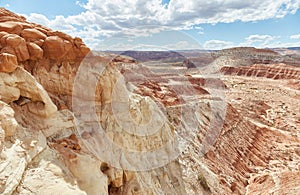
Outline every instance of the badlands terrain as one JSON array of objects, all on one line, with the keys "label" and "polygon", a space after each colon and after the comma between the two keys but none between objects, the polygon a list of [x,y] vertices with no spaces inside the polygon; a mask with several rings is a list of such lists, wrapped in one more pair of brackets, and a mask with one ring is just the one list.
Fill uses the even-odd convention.
[{"label": "badlands terrain", "polygon": [[23,17],[1,8],[0,13],[0,194],[7,194],[140,194],[196,194],[300,194],[300,59],[298,51],[289,49],[277,49],[235,48],[218,51],[144,52],[127,51],[118,54],[109,52],[93,52],[84,44],[82,40],[37,24],[30,23]]}]

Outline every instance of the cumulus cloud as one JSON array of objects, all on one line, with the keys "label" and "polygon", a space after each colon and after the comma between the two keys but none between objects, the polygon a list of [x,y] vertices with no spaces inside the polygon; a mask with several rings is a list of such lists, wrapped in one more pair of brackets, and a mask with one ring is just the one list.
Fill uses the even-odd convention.
[{"label": "cumulus cloud", "polygon": [[[198,0],[189,1],[175,0],[170,0],[169,5],[163,4],[161,0],[104,0],[100,1],[96,0],[89,0],[84,5],[79,1],[75,2],[86,10],[80,14],[66,17],[58,16],[51,21],[41,14],[31,14],[28,20],[43,24],[55,29],[64,31],[74,35],[82,35],[84,40],[96,37],[95,33],[105,37],[118,36],[130,37],[143,36],[150,36],[154,33],[157,33],[166,30],[183,30],[194,29],[194,27],[203,24],[215,24],[221,22],[228,23],[236,21],[241,21],[246,22],[263,20],[273,18],[281,18],[288,14],[294,14],[300,6],[300,0],[267,0],[263,1],[259,0],[248,1],[232,0],[212,0],[208,1]],[[199,34],[204,34],[203,30],[199,28]]]},{"label": "cumulus cloud", "polygon": [[251,35],[245,38],[246,41],[243,43],[241,43],[241,46],[247,46],[264,47],[268,47],[270,45],[274,45],[276,42],[280,37],[280,36],[262,35],[254,34],[256,35]]},{"label": "cumulus cloud", "polygon": [[225,48],[233,47],[234,45],[234,43],[229,41],[215,40],[208,40],[210,41],[206,41],[204,44],[204,48],[210,50],[217,50]]},{"label": "cumulus cloud", "polygon": [[49,28],[50,21],[47,17],[41,14],[33,13],[32,13],[28,16],[24,15],[27,19],[29,21],[40,24],[46,26],[48,26]]},{"label": "cumulus cloud", "polygon": [[57,30],[68,32],[75,32],[77,29],[72,25],[68,22],[64,16],[56,16],[55,19],[51,20],[50,20],[45,16],[41,14],[32,13],[28,16],[25,16],[29,21],[43,25]]},{"label": "cumulus cloud", "polygon": [[257,35],[250,35],[250,36],[246,38],[247,42],[251,43],[258,42],[268,42],[275,39],[276,38],[275,36],[265,35],[259,35],[255,34]]},{"label": "cumulus cloud", "polygon": [[290,36],[290,39],[300,39],[300,34],[298,34]]},{"label": "cumulus cloud", "polygon": [[261,47],[264,48],[280,48],[295,47],[299,47],[300,43],[300,41],[296,42],[283,42],[277,41],[279,42],[275,42],[267,44],[265,47]]}]

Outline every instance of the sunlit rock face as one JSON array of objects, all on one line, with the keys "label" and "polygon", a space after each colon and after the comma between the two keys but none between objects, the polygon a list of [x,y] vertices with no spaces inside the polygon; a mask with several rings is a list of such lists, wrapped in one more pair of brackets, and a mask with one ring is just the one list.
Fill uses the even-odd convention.
[{"label": "sunlit rock face", "polygon": [[[25,18],[0,8],[0,168],[0,194],[179,194],[300,194],[300,119],[299,110],[300,100],[299,67],[291,63],[287,65],[286,58],[275,52],[250,48],[239,48],[222,51],[212,57],[216,60],[210,65],[199,68],[182,66],[178,67],[164,65],[159,67],[160,61],[154,66],[139,63],[131,57],[90,51],[81,40],[36,24],[28,23]],[[198,59],[182,59],[186,62],[202,61]],[[240,64],[236,62],[248,62]]]},{"label": "sunlit rock face", "polygon": [[58,107],[71,107],[72,79],[75,77],[76,71],[81,61],[90,50],[85,45],[79,37],[73,38],[67,34],[49,29],[40,25],[27,22],[25,18],[17,15],[2,8],[0,12],[1,21],[0,26],[0,40],[1,64],[0,69],[3,72],[12,72],[17,66],[16,61],[18,62],[18,66],[22,66],[35,77],[42,86],[47,90],[53,101],[61,102]]}]

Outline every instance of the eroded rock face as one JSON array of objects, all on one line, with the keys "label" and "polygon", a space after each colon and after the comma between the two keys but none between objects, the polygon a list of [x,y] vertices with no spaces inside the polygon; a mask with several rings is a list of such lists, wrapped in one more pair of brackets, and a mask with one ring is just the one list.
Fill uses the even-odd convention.
[{"label": "eroded rock face", "polygon": [[[65,163],[61,158],[58,150],[51,148],[47,145],[47,137],[58,134],[62,136],[73,133],[75,126],[70,112],[58,112],[55,105],[44,88],[30,72],[36,64],[41,68],[45,65],[44,61],[48,61],[48,57],[44,55],[43,45],[48,36],[47,34],[50,29],[34,24],[26,22],[25,18],[12,13],[4,9],[0,9],[0,31],[1,45],[0,58],[1,62],[0,67],[0,137],[1,155],[0,166],[5,168],[0,171],[0,176],[1,184],[0,188],[1,194],[23,194],[34,193],[49,194],[56,193],[61,194],[65,193],[70,194],[86,194],[86,192],[79,188],[76,180],[69,171]],[[70,52],[68,58],[73,59],[81,58],[89,51],[80,39],[76,39],[76,46],[73,42],[70,47],[81,47],[81,49],[75,50],[76,54]],[[55,64],[67,59],[61,59],[51,60]],[[48,63],[46,69],[54,64]],[[49,76],[46,81],[49,82]]]},{"label": "eroded rock face", "polygon": [[[5,72],[12,72],[16,66],[16,62],[13,56],[17,58],[18,65],[23,67],[32,74],[47,91],[51,93],[51,98],[56,101],[61,103],[62,107],[68,106],[70,109],[71,103],[72,80],[74,79],[77,68],[82,60],[90,51],[80,38],[74,38],[61,32],[54,31],[40,25],[27,22],[25,18],[16,15],[4,9],[1,9],[0,30],[0,43],[1,62],[0,71]],[[57,74],[57,72],[61,72],[61,74]],[[57,75],[63,75],[61,77]]]},{"label": "eroded rock face", "polygon": [[0,122],[2,132],[3,134],[1,137],[3,142],[5,137],[9,137],[14,135],[16,131],[16,129],[18,125],[14,117],[14,113],[13,109],[3,102],[1,102],[1,124]]},{"label": "eroded rock face", "polygon": [[[68,157],[65,159],[72,164],[69,164],[63,160],[61,150],[55,148],[48,139],[52,140],[51,136],[55,136],[58,139],[74,132],[75,126],[73,115],[70,111],[58,111],[46,92],[41,85],[37,82],[35,78],[22,68],[19,68],[10,74],[5,73],[1,73],[2,84],[1,90],[0,113],[0,135],[1,157],[0,166],[6,168],[0,171],[1,188],[0,189],[2,194],[26,194],[36,192],[46,194],[56,193],[79,194],[85,194],[92,191],[86,188],[82,189],[78,187],[76,180],[70,171],[70,167],[82,163],[86,162],[86,159],[78,160],[71,163],[72,158]],[[18,91],[12,97],[9,93],[15,90]],[[82,157],[89,158],[89,155],[82,154]],[[90,175],[96,175],[93,171]],[[6,101],[9,105],[3,102],[1,101]],[[106,181],[104,176],[103,181]]]},{"label": "eroded rock face", "polygon": [[1,73],[0,83],[3,87],[0,88],[1,99],[7,103],[11,103],[11,102],[20,100],[19,103],[20,105],[23,104],[22,101],[25,101],[27,106],[30,111],[40,116],[44,116],[46,117],[52,114],[57,111],[56,107],[52,102],[47,93],[43,88],[36,80],[33,76],[23,69],[20,67],[11,74]]},{"label": "eroded rock face", "polygon": [[231,75],[245,76],[252,77],[262,77],[276,79],[274,80],[281,79],[295,79],[299,80],[300,73],[298,68],[294,66],[290,66],[282,63],[280,64],[273,64],[269,65],[261,64],[257,64],[249,66],[237,67],[233,67],[227,66],[222,68],[221,70],[224,74]]},{"label": "eroded rock face", "polygon": [[[61,168],[62,165],[56,166],[55,163],[60,163],[57,152],[50,149],[47,145],[46,136],[40,129],[48,129],[52,125],[55,130],[59,130],[58,125],[66,129],[67,125],[62,125],[66,119],[57,117],[58,113],[56,107],[52,102],[47,93],[39,83],[37,83],[36,79],[21,67],[11,73],[0,73],[1,96],[0,107],[1,159],[0,166],[5,168],[0,173],[1,186],[0,190],[2,194],[24,194],[31,193],[39,188],[39,192],[48,194],[53,192],[64,193],[86,194],[75,185],[71,183],[67,183],[65,179],[70,178],[72,181],[72,176],[66,176],[63,170],[68,168]],[[54,118],[56,122],[49,125],[45,125],[49,119]],[[45,184],[50,182],[54,182],[49,186]],[[43,156],[39,160],[39,155]],[[47,180],[40,180],[43,178]]]},{"label": "eroded rock face", "polygon": [[[217,146],[212,153],[207,155],[207,165],[211,161],[211,166],[217,172],[222,172],[221,181],[233,192],[241,194],[282,193],[283,188],[286,193],[299,193],[298,182],[294,183],[294,179],[300,177],[298,164],[300,160],[297,154],[299,142],[299,124],[297,121],[299,117],[298,113],[299,107],[299,90],[297,90],[297,82],[299,75],[299,67],[282,64],[257,64],[246,66],[235,66],[226,65],[220,70],[226,75],[223,79],[230,90],[226,93],[231,104],[244,119],[228,125],[227,127],[234,126],[234,130],[227,131],[227,136],[222,137],[220,143],[224,144],[228,138],[227,147]],[[230,150],[231,158],[221,158]],[[237,133],[240,128],[243,132]],[[291,179],[287,178],[286,175],[290,175]],[[229,171],[229,165],[233,167]],[[237,116],[229,118],[239,118]],[[232,150],[238,150],[233,153]],[[219,153],[223,150],[223,154]],[[289,187],[285,184],[289,183]],[[261,186],[265,186],[262,190]]]}]

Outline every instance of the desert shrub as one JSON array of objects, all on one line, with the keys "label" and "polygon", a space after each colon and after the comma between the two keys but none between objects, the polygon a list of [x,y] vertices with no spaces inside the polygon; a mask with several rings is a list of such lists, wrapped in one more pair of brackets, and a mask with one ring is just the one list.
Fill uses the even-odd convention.
[{"label": "desert shrub", "polygon": [[201,186],[202,186],[204,190],[209,191],[210,191],[210,189],[208,185],[205,177],[201,174],[199,174],[198,177],[198,181],[199,181]]}]

